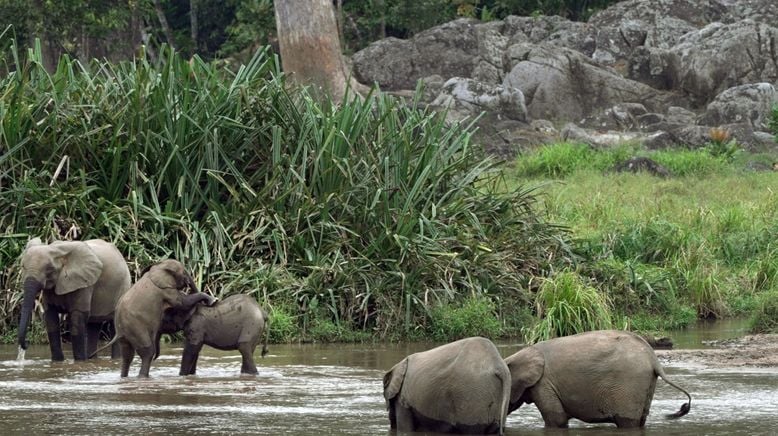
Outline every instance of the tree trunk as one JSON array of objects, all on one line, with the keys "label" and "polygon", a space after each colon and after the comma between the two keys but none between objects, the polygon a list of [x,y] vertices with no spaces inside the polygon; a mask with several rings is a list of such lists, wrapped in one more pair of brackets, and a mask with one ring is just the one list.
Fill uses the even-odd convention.
[{"label": "tree trunk", "polygon": [[338,32],[338,37],[341,44],[345,45],[344,32],[344,21],[343,16],[344,18],[343,7],[343,0],[336,0],[336,21]]},{"label": "tree trunk", "polygon": [[164,11],[160,2],[160,0],[153,0],[154,7],[159,21],[165,35],[168,44],[171,48],[175,48],[174,41],[174,37],[171,29],[167,21]]},{"label": "tree trunk", "polygon": [[199,0],[190,0],[190,35],[192,42],[193,49],[192,50],[192,54],[198,53],[198,6]]},{"label": "tree trunk", "polygon": [[317,91],[327,94],[335,101],[341,100],[347,91],[346,80],[348,75],[341,53],[341,49],[332,1],[328,0],[275,0],[274,5],[276,22],[283,70],[293,82],[304,85],[311,85]]}]

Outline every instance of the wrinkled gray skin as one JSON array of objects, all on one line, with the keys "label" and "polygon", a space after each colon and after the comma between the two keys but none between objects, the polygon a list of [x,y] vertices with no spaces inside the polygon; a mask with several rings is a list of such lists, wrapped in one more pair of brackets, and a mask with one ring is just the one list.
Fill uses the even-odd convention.
[{"label": "wrinkled gray skin", "polygon": [[[131,363],[134,358],[136,351],[141,358],[139,377],[148,377],[151,361],[158,355],[157,340],[165,309],[173,308],[187,310],[201,302],[212,305],[216,300],[208,294],[198,292],[195,284],[191,276],[180,262],[169,259],[152,266],[145,271],[141,278],[124,294],[117,304],[114,319],[117,334],[106,347],[118,341],[122,356],[121,377],[127,377]],[[188,288],[193,292],[190,296],[181,291]]]},{"label": "wrinkled gray skin", "polygon": [[517,409],[524,403],[535,403],[548,427],[566,428],[571,417],[589,423],[613,422],[619,427],[643,427],[648,415],[656,384],[657,377],[661,377],[669,384],[687,395],[689,402],[684,404],[679,411],[665,417],[677,418],[686,414],[690,410],[691,398],[686,391],[668,380],[651,347],[640,337],[629,332],[612,330],[601,330],[548,340],[525,348],[505,359],[512,377],[511,395],[509,413]]},{"label": "wrinkled gray skin", "polygon": [[[97,239],[82,241],[57,241],[44,245],[39,237],[29,241],[22,255],[23,281],[24,294],[18,332],[18,343],[23,349],[27,348],[26,334],[37,296],[42,290],[43,296],[44,319],[53,361],[64,361],[60,335],[60,314],[68,314],[71,327],[71,337],[74,360],[83,360],[96,349],[101,325],[105,321],[112,321],[118,299],[130,288],[130,273],[124,257],[112,243]],[[113,347],[112,357],[118,356],[118,348]]]},{"label": "wrinkled gray skin", "polygon": [[180,375],[194,375],[200,351],[204,344],[220,350],[239,350],[242,357],[241,374],[258,374],[253,356],[254,350],[259,343],[264,332],[264,341],[261,356],[264,357],[268,353],[267,346],[269,331],[267,314],[259,305],[255,299],[247,295],[240,294],[230,296],[221,301],[210,306],[197,305],[190,309],[168,309],[165,313],[163,324],[163,333],[173,333],[183,329],[185,337],[185,342],[180,371]]},{"label": "wrinkled gray skin", "polygon": [[424,431],[447,433],[503,433],[504,429],[510,391],[510,373],[494,344],[486,338],[472,337],[453,342],[427,351],[412,354],[394,366],[384,377],[384,394],[387,404],[391,428],[401,432]]}]

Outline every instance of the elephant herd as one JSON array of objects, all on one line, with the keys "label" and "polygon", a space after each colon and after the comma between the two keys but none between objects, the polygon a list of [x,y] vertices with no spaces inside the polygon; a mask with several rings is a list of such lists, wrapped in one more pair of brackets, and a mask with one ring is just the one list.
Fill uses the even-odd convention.
[{"label": "elephant herd", "polygon": [[220,301],[205,293],[199,292],[191,276],[180,262],[170,259],[164,260],[145,269],[132,287],[129,269],[122,255],[114,245],[99,239],[84,241],[57,241],[46,245],[37,237],[29,241],[22,256],[24,294],[18,333],[18,343],[21,348],[27,349],[26,334],[38,294],[42,292],[45,325],[49,341],[52,361],[64,360],[60,335],[60,314],[68,314],[74,360],[84,360],[97,354],[97,344],[101,325],[106,321],[113,321],[116,333],[113,339],[103,348],[112,347],[112,357],[122,356],[121,376],[125,378],[136,353],[142,358],[139,376],[148,377],[151,362],[159,356],[160,335],[184,331],[185,342],[180,371],[181,376],[195,374],[199,353],[204,344],[223,350],[239,350],[242,356],[241,373],[257,374],[253,356],[254,351],[264,335],[263,356],[267,353],[268,315],[249,295],[233,295]]},{"label": "elephant herd", "polygon": [[479,337],[467,338],[408,356],[387,372],[383,380],[384,391],[391,427],[401,432],[426,431],[445,433],[503,433],[507,415],[525,404],[535,403],[547,427],[567,428],[569,419],[575,418],[588,423],[614,423],[620,428],[644,427],[648,415],[658,377],[685,394],[689,401],[683,404],[679,411],[665,417],[678,418],[690,412],[691,397],[686,391],[668,380],[652,349],[644,339],[630,332],[614,330],[600,330],[550,340],[527,346],[504,360],[491,340]]},{"label": "elephant herd", "polygon": [[[601,330],[554,339],[527,346],[504,360],[491,340],[480,337],[467,338],[407,356],[388,371],[383,378],[383,390],[391,428],[401,432],[428,431],[447,433],[504,433],[507,415],[525,404],[535,403],[547,427],[565,428],[572,417],[588,423],[613,423],[620,427],[644,427],[648,415],[658,377],[685,394],[689,401],[667,418],[679,418],[690,411],[691,395],[668,380],[653,350],[643,338],[625,331]],[[180,375],[194,375],[200,350],[204,344],[223,350],[239,350],[242,356],[241,373],[257,374],[253,353],[265,333],[261,356],[267,354],[268,316],[250,295],[233,295],[221,301],[198,291],[193,279],[180,262],[168,258],[145,269],[132,287],[127,263],[114,245],[101,240],[43,243],[37,237],[29,242],[22,256],[24,294],[18,333],[19,346],[27,349],[26,333],[38,294],[43,293],[44,320],[53,360],[64,360],[60,335],[60,314],[69,315],[74,360],[90,358],[111,345],[113,357],[122,357],[121,376],[125,378],[136,353],[142,358],[139,376],[148,377],[151,362],[159,356],[160,335],[183,331],[185,340]],[[96,346],[102,322],[113,320],[116,333],[111,341],[98,351]]]}]

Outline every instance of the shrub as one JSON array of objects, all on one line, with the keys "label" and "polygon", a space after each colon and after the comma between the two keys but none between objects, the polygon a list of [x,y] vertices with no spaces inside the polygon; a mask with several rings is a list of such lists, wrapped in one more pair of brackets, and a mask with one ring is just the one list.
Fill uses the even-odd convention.
[{"label": "shrub", "polygon": [[540,322],[526,331],[525,338],[528,343],[532,343],[557,337],[565,336],[592,330],[612,328],[611,304],[608,297],[593,287],[586,284],[582,278],[576,273],[571,271],[564,271],[544,280],[535,299],[535,305]]},{"label": "shrub", "polygon": [[495,305],[487,297],[471,297],[459,304],[444,304],[433,307],[430,311],[430,323],[429,327],[430,335],[436,341],[450,341],[472,336],[482,336],[488,338],[496,338],[501,336],[501,325],[495,314]]}]

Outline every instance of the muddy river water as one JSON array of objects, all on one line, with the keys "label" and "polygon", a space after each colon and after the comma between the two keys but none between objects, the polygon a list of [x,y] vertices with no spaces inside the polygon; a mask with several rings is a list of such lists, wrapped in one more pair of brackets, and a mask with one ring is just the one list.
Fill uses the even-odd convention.
[{"label": "muddy river water", "polygon": [[[383,373],[409,353],[426,349],[436,344],[412,344],[310,345],[272,345],[268,356],[258,360],[259,376],[239,376],[240,358],[236,352],[222,352],[205,347],[198,363],[198,376],[182,377],[177,376],[181,347],[166,345],[159,359],[152,366],[150,380],[135,379],[139,362],[133,362],[130,378],[119,378],[119,362],[103,357],[96,361],[51,363],[47,346],[30,347],[23,362],[16,361],[17,351],[13,346],[0,346],[0,435],[70,434],[202,434],[385,435],[390,433],[382,393]],[[676,411],[686,398],[659,380],[646,428],[639,433],[653,435],[731,435],[778,434],[778,369],[710,368],[703,363],[687,364],[672,362],[665,364],[667,374],[693,395],[691,413],[678,421],[667,421],[661,415]],[[543,430],[542,418],[533,405],[525,406],[508,416],[507,435],[557,433]],[[589,425],[571,419],[569,434],[594,435],[624,433],[609,425]],[[518,349],[517,342],[506,341],[497,344],[505,357]],[[701,335],[692,334],[682,346],[700,346]]]}]

